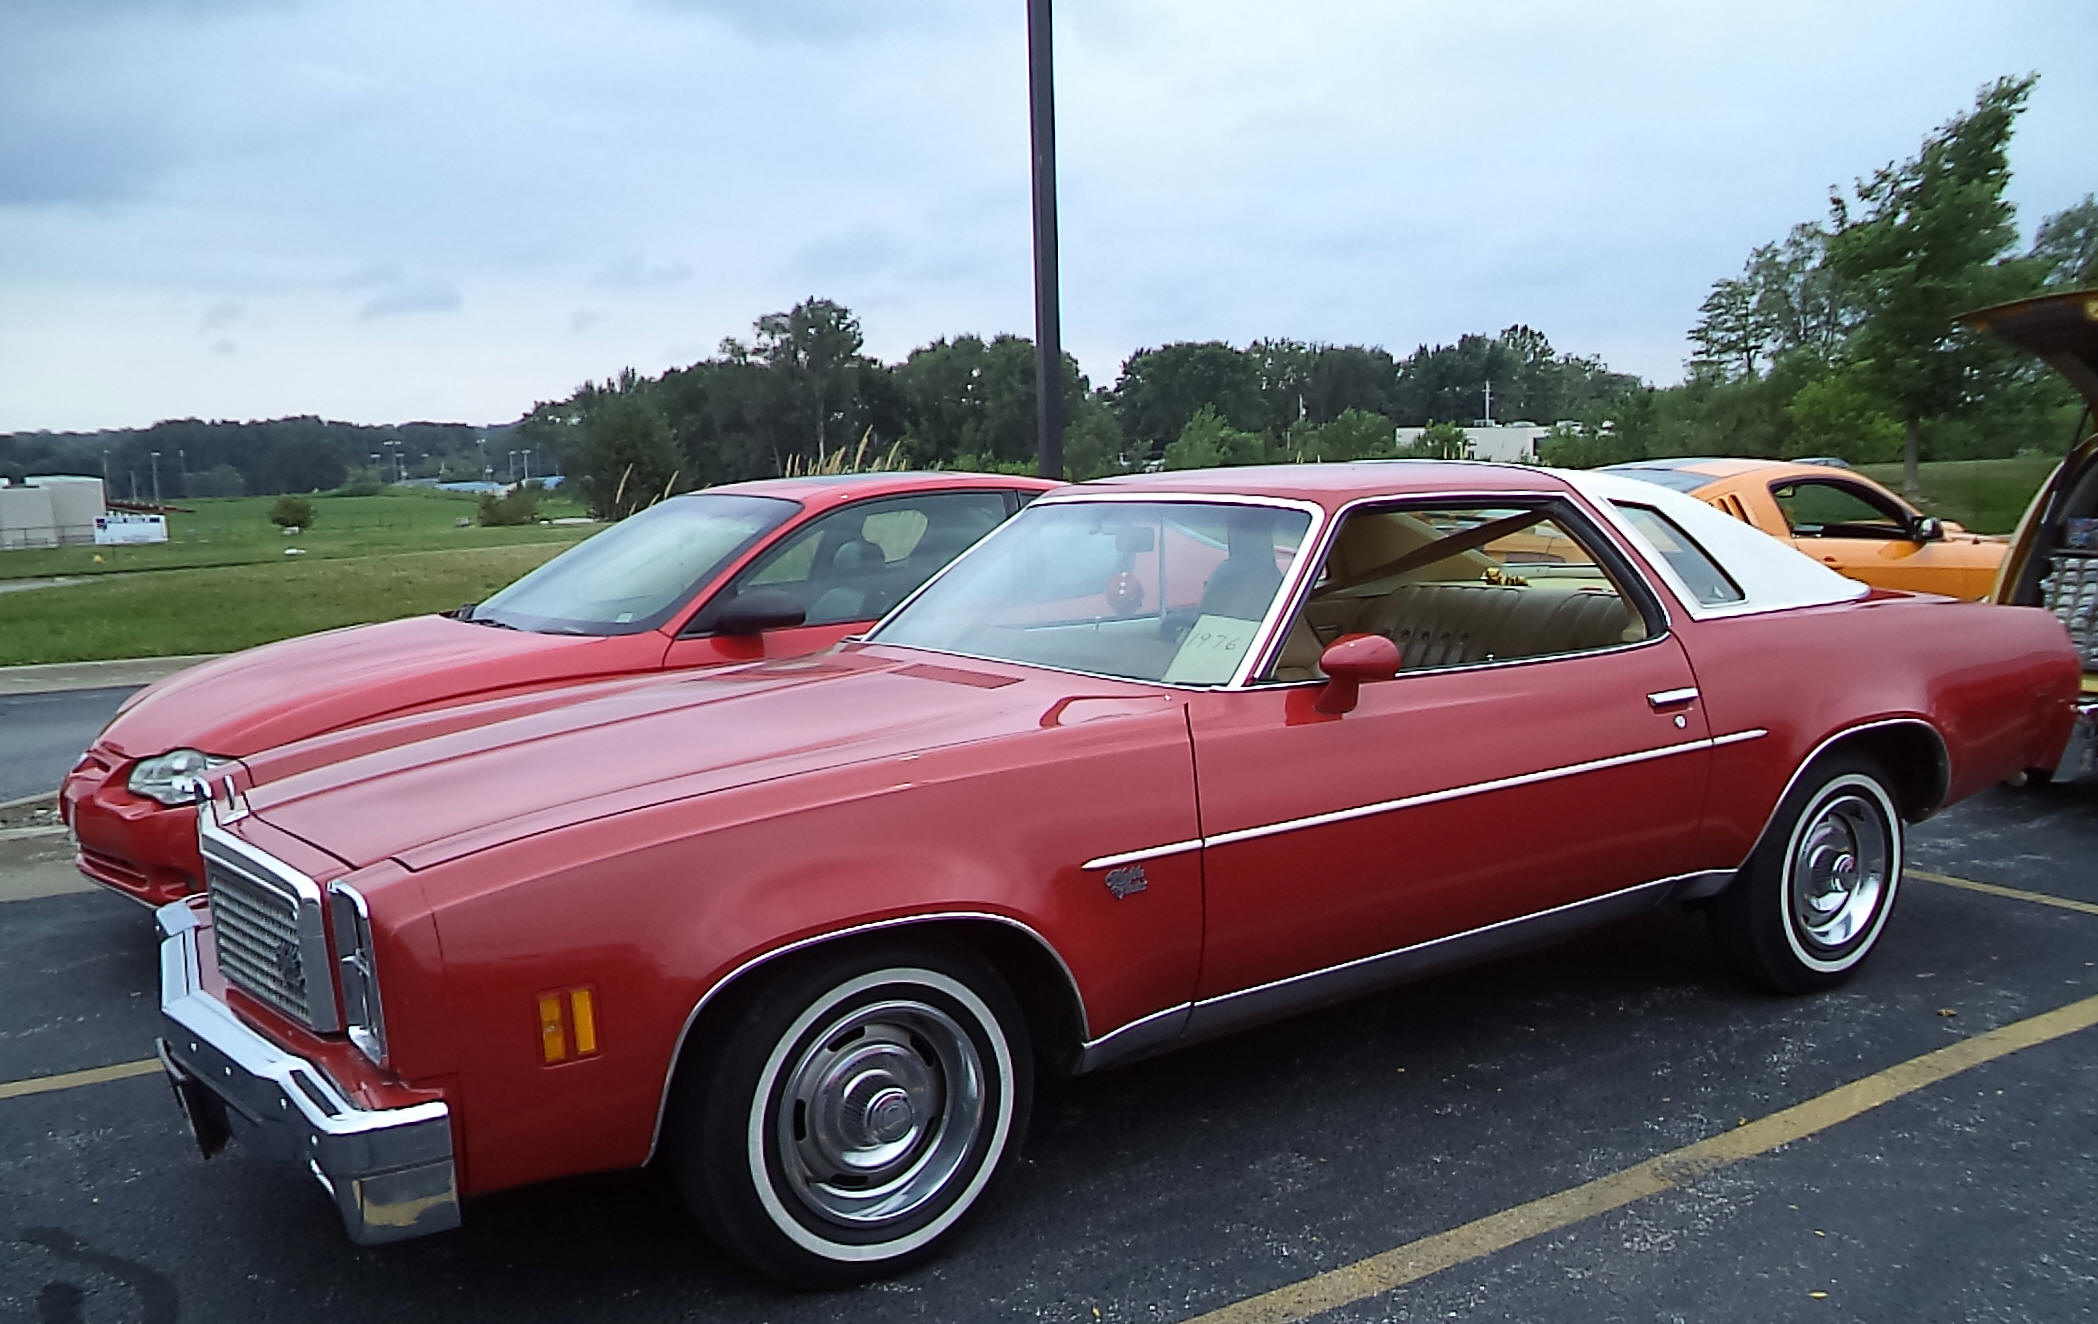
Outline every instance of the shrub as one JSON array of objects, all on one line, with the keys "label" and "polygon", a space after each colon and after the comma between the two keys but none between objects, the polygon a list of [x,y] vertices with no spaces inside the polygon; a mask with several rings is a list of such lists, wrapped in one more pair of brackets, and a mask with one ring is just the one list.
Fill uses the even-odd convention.
[{"label": "shrub", "polygon": [[285,528],[306,528],[311,526],[314,516],[314,506],[310,500],[301,496],[286,495],[278,498],[272,505],[268,513],[268,518],[272,523]]},{"label": "shrub", "polygon": [[539,484],[535,481],[517,486],[509,493],[500,497],[491,492],[482,493],[478,499],[477,520],[480,525],[486,527],[526,525],[536,522],[538,515],[538,500],[542,490]]}]

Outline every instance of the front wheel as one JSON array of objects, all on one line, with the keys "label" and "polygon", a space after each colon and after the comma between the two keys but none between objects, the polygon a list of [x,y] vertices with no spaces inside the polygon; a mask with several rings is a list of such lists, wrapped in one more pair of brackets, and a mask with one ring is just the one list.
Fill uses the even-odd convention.
[{"label": "front wheel", "polygon": [[1850,977],[1873,950],[1893,907],[1902,868],[1903,821],[1877,764],[1861,758],[1836,758],[1813,767],[1787,795],[1764,838],[1735,882],[1716,900],[1708,912],[1715,941],[1737,969],[1778,992],[1803,993],[1834,987]]},{"label": "front wheel", "polygon": [[762,1272],[795,1286],[831,1288],[892,1273],[933,1252],[972,1209],[1021,1143],[1031,1103],[1032,1057],[1024,1018],[1008,987],[986,960],[964,950],[896,944],[800,958],[772,976],[709,1049],[695,1055],[683,1085],[672,1160],[681,1192],[714,1239]]}]

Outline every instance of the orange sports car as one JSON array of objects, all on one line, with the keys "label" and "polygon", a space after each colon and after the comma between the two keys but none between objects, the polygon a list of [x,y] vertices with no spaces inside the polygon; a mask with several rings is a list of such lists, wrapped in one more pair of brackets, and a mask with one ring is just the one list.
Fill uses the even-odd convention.
[{"label": "orange sports car", "polygon": [[1988,597],[2009,546],[2006,538],[1970,533],[1957,523],[1922,514],[1890,490],[1837,462],[1791,462],[1754,459],[1689,457],[1646,460],[1607,468],[1690,494],[1858,580],[1879,587],[1930,592],[1970,600]]}]

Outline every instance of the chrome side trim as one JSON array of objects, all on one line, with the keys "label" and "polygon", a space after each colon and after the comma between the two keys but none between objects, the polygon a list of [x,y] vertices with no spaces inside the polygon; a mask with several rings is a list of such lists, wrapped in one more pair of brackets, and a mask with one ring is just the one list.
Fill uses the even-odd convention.
[{"label": "chrome side trim", "polygon": [[1755,728],[1574,764],[1344,809],[1091,859],[1080,867],[1085,870],[1096,870],[1308,828],[1572,776],[1761,738],[1769,734],[1766,729]]},{"label": "chrome side trim", "polygon": [[1202,848],[1205,843],[1201,837],[1178,842],[1090,859],[1081,865],[1082,870],[1108,870],[1125,865],[1184,853]]},{"label": "chrome side trim", "polygon": [[1186,1004],[1179,1004],[1145,1016],[1084,1045],[1078,1071],[1089,1071],[1147,1056],[1320,1004],[1342,1000],[1377,988],[1420,978],[1448,968],[1556,940],[1581,929],[1649,910],[1670,900],[1698,899],[1715,894],[1733,877],[1733,870],[1700,870],[1648,882],[1571,903]]},{"label": "chrome side trim", "polygon": [[1734,733],[1723,739],[1705,738],[1478,783],[1207,836],[1201,845],[1213,847],[1319,826],[1563,778],[1712,748],[1716,745],[1765,735],[1765,731]]},{"label": "chrome side trim", "polygon": [[1052,957],[1064,977],[1078,1015],[1080,1040],[1085,1041],[1090,1034],[1085,1004],[1077,982],[1062,954],[1036,929],[1021,920],[992,912],[955,910],[902,916],[854,925],[795,940],[746,959],[703,991],[683,1022],[671,1054],[659,1100],[657,1116],[646,1161],[652,1161],[660,1147],[670,1097],[682,1058],[699,1015],[717,994],[754,969],[777,958],[832,941],[910,925],[953,920],[990,921],[1023,932]]},{"label": "chrome side trim", "polygon": [[1075,1071],[1082,1074],[1112,1063],[1121,1062],[1167,1050],[1182,1040],[1194,1003],[1182,1002],[1137,1019],[1105,1035],[1083,1043]]}]

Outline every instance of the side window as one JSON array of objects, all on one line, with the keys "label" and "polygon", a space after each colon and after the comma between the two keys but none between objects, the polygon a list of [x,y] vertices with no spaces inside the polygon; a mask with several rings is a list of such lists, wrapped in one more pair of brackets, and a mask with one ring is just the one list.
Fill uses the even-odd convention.
[{"label": "side window", "polygon": [[1701,605],[1716,606],[1745,601],[1745,594],[1704,549],[1673,521],[1651,508],[1617,502],[1617,509],[1675,573]]},{"label": "side window", "polygon": [[729,589],[730,596],[747,587],[765,587],[790,593],[802,602],[809,626],[877,619],[1007,517],[1005,496],[998,492],[945,492],[900,497],[854,504],[820,517],[761,557]]},{"label": "side window", "polygon": [[1794,537],[1902,538],[1908,535],[1908,523],[1902,512],[1878,496],[1854,485],[1824,480],[1805,480],[1772,485],[1772,492]]},{"label": "side window", "polygon": [[1338,530],[1319,579],[1291,626],[1270,678],[1281,681],[1315,678],[1321,650],[1345,633],[1380,633],[1397,644],[1405,670],[1453,667],[1606,649],[1646,639],[1652,634],[1645,615],[1626,594],[1611,561],[1597,555],[1588,538],[1552,507],[1452,507],[1366,510],[1350,515]]}]

